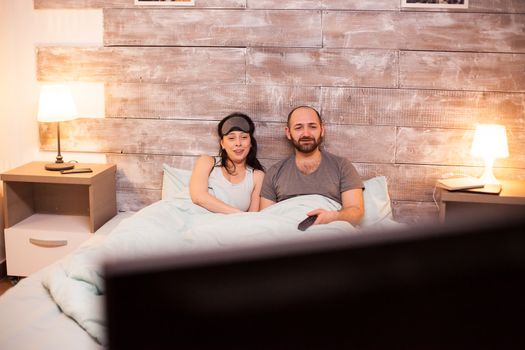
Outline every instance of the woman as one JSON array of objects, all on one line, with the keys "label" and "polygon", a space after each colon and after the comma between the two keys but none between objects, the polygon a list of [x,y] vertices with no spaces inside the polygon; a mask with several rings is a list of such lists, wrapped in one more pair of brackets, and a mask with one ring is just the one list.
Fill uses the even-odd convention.
[{"label": "woman", "polygon": [[[264,176],[263,168],[256,156],[257,152],[257,144],[253,134],[255,129],[254,123],[247,115],[240,113],[232,113],[221,120],[218,126],[218,133],[220,140],[220,150],[219,157],[213,157],[204,155],[199,158],[196,163],[190,179],[190,193],[193,203],[201,206],[212,212],[221,213],[234,213],[246,211],[258,211],[259,207],[260,193]],[[210,180],[219,185],[221,190],[227,194],[229,201],[226,203],[208,192],[208,184]]]}]

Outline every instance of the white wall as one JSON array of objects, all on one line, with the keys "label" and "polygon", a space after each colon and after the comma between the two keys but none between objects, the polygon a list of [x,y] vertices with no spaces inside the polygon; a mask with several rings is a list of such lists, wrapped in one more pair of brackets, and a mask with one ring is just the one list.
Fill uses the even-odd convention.
[{"label": "white wall", "polygon": [[[33,10],[33,0],[0,0],[0,169],[0,173],[33,160],[54,160],[56,152],[39,152],[37,113],[40,84],[36,80],[35,46],[69,45],[74,46],[101,46],[103,41],[103,19],[101,10]],[[103,84],[85,84],[73,83],[71,85],[80,117],[104,117]],[[97,154],[71,154],[63,151],[64,160],[73,159],[88,162],[105,162],[105,156]],[[3,235],[3,220],[0,216],[0,263],[5,260]]]}]

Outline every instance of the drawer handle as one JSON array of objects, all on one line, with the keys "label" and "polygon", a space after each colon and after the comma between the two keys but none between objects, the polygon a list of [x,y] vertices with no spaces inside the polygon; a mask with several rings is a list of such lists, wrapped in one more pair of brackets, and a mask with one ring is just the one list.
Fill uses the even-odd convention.
[{"label": "drawer handle", "polygon": [[29,242],[34,245],[42,247],[51,248],[56,247],[65,246],[68,244],[67,240],[46,240],[31,238],[29,238]]}]

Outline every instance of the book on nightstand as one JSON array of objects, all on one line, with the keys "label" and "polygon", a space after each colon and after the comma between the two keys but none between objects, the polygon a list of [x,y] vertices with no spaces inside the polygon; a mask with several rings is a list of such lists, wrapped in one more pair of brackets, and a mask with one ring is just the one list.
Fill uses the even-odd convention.
[{"label": "book on nightstand", "polygon": [[436,186],[452,191],[472,189],[479,188],[483,188],[485,184],[481,179],[472,177],[467,176],[463,177],[457,177],[442,179],[437,180]]},{"label": "book on nightstand", "polygon": [[502,189],[502,185],[500,184],[486,184],[484,187],[480,188],[473,188],[462,190],[460,191],[473,192],[487,194],[498,194],[500,193]]}]

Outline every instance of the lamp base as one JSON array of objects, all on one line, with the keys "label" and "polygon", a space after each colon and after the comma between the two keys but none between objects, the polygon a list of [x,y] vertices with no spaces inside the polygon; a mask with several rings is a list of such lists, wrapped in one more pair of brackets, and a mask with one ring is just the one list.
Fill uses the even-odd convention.
[{"label": "lamp base", "polygon": [[494,160],[490,158],[486,158],[485,161],[485,166],[484,171],[480,179],[485,185],[499,185],[500,181],[496,179],[496,178],[493,172],[493,164]]},{"label": "lamp base", "polygon": [[53,171],[57,171],[73,169],[75,165],[70,163],[49,163],[45,165],[45,169],[48,170]]}]

